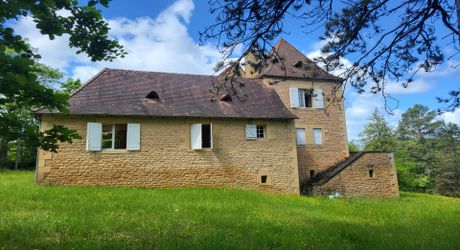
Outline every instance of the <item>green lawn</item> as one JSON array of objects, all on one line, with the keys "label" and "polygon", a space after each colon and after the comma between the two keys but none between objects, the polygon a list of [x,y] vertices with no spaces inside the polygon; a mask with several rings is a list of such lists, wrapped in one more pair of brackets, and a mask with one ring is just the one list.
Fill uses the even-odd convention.
[{"label": "green lawn", "polygon": [[38,186],[33,183],[33,172],[20,172],[2,171],[0,175],[0,249],[35,249],[50,248],[77,249],[108,248],[153,248],[158,249],[195,248],[254,249],[282,248],[287,249],[312,248],[322,249],[326,248],[339,249],[357,248],[364,249],[418,249],[422,248],[451,249],[460,248],[460,199],[409,193],[403,193],[400,200],[379,200],[349,199],[331,200],[324,198],[282,196],[255,192],[225,189],[146,189],[97,187],[93,188],[49,186]]}]

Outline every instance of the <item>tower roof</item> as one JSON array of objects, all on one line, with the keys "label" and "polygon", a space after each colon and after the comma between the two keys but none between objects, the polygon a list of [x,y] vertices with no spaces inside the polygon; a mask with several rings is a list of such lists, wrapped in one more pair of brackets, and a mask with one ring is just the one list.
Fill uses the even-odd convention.
[{"label": "tower roof", "polygon": [[269,60],[265,66],[261,69],[260,77],[266,76],[277,77],[297,78],[308,79],[324,80],[335,81],[341,81],[342,79],[329,73],[322,69],[314,62],[282,38],[275,44],[269,55],[277,54],[277,56],[282,60],[278,61]]}]

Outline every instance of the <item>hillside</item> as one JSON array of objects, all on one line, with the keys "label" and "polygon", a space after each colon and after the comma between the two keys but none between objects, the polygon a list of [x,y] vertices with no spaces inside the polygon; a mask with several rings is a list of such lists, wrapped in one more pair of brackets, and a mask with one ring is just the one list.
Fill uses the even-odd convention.
[{"label": "hillside", "polygon": [[197,248],[258,249],[280,248],[287,249],[310,248],[372,248],[413,249],[424,248],[451,249],[460,247],[458,232],[460,225],[460,199],[403,192],[400,200],[377,200],[349,199],[331,200],[324,198],[283,196],[246,191],[223,189],[141,189],[129,188],[36,186],[33,181],[34,174],[30,172],[7,172],[0,172],[0,249],[79,248]]}]

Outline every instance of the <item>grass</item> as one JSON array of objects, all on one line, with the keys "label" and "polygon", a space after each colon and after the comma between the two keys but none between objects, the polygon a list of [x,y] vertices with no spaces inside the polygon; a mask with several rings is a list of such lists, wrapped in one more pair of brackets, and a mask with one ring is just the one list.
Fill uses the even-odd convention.
[{"label": "grass", "polygon": [[38,186],[33,183],[33,172],[23,172],[1,171],[0,176],[0,249],[65,249],[124,248],[187,249],[191,248],[254,249],[297,249],[302,248],[335,249],[460,249],[460,199],[403,192],[400,200],[382,200],[348,199],[331,200],[324,198],[283,196],[247,191],[224,189],[141,189],[129,188]]}]

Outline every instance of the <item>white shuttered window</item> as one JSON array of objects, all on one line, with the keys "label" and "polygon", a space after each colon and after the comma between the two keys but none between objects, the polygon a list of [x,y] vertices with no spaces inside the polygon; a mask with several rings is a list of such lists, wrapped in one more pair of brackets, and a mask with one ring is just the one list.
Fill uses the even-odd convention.
[{"label": "white shuttered window", "polygon": [[324,108],[324,97],[322,89],[314,89],[314,94],[313,92],[315,99],[315,108]]},{"label": "white shuttered window", "polygon": [[127,126],[127,146],[126,144],[127,150],[140,150],[140,124],[136,123],[128,123]]},{"label": "white shuttered window", "polygon": [[212,128],[212,124],[211,123],[207,124],[196,123],[191,125],[191,133],[190,131],[191,139],[191,149],[197,150],[205,148],[213,148]]},{"label": "white shuttered window", "polygon": [[99,151],[101,150],[102,130],[102,124],[100,123],[92,122],[88,122],[87,125],[87,131],[86,146],[86,150],[89,151]]},{"label": "white shuttered window", "polygon": [[246,140],[247,139],[257,139],[257,125],[253,124],[247,124],[245,127]]},{"label": "white shuttered window", "polygon": [[299,107],[299,93],[298,88],[290,88],[290,93],[291,107]]},{"label": "white shuttered window", "polygon": [[306,141],[305,138],[305,129],[303,128],[296,128],[296,137],[297,145],[303,145],[307,144],[304,142]]},{"label": "white shuttered window", "polygon": [[321,145],[322,143],[322,129],[320,128],[314,128],[313,131],[313,143],[316,145]]}]

